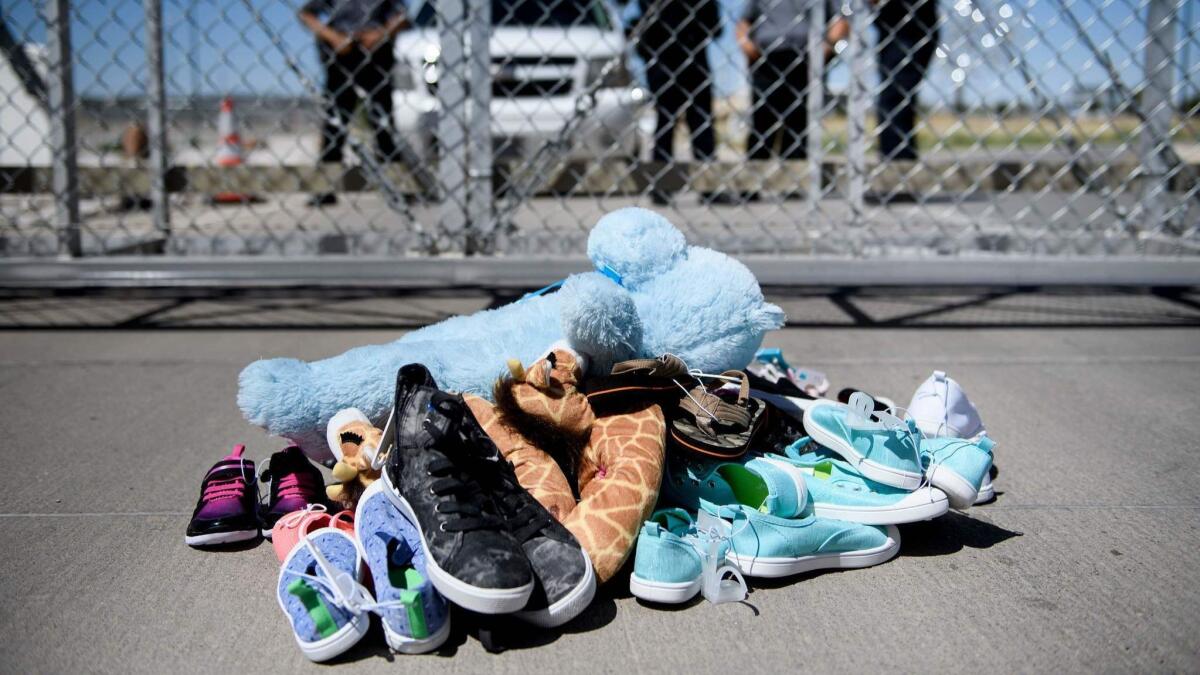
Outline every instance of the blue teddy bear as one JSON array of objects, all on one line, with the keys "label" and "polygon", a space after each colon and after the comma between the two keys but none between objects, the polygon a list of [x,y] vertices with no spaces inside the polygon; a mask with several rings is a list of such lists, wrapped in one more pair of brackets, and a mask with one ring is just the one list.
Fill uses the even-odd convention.
[{"label": "blue teddy bear", "polygon": [[238,404],[247,420],[300,445],[312,458],[326,459],[325,424],[339,409],[356,406],[378,425],[393,405],[395,373],[402,365],[414,362],[426,364],[442,388],[490,397],[491,387],[511,357],[530,364],[561,341],[586,357],[590,374],[607,374],[614,362],[673,353],[692,367],[709,373],[742,368],[752,360],[765,332],[782,326],[786,317],[778,306],[765,302],[756,278],[743,264],[720,252],[687,244],[683,234],[661,215],[641,208],[624,208],[602,216],[589,235],[587,253],[597,270],[568,277],[556,292],[528,297],[499,308],[451,318],[408,334],[390,344],[358,347],[334,357],[310,363],[284,357],[251,362],[239,376]]}]

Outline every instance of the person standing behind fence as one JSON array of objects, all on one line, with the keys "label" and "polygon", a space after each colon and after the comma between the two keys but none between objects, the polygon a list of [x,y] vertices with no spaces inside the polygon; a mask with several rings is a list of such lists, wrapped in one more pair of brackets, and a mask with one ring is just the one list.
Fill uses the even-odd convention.
[{"label": "person standing behind fence", "polygon": [[875,0],[877,7],[874,23],[878,34],[878,62],[880,86],[877,102],[877,114],[879,126],[879,150],[882,160],[915,160],[918,156],[915,122],[918,89],[937,46],[938,34],[937,0]]},{"label": "person standing behind fence", "polygon": [[[748,143],[748,154],[751,159],[766,159],[776,155],[775,144],[779,143],[778,155],[785,159],[805,159],[807,155],[806,129],[808,120],[806,100],[808,83],[807,47],[808,39],[808,21],[810,10],[816,0],[748,0],[743,15],[736,28],[736,37],[749,66],[752,89],[752,127]],[[833,55],[832,45],[848,34],[848,22],[841,18],[832,22],[824,48],[826,59]]]},{"label": "person standing behind fence", "polygon": [[[648,85],[654,98],[657,117],[654,141],[654,160],[667,163],[673,161],[673,142],[675,125],[684,118],[689,130],[693,157],[700,162],[712,161],[715,154],[715,139],[712,100],[712,73],[705,48],[720,31],[720,12],[715,0],[636,0],[625,15],[636,22],[629,31],[639,37],[635,45],[639,55],[645,62]],[[664,204],[669,201],[666,193],[656,188],[652,192],[653,203]]]},{"label": "person standing behind fence", "polygon": [[[393,159],[397,150],[393,117],[393,90],[392,75],[395,63],[394,36],[409,24],[401,0],[308,0],[299,13],[300,20],[317,38],[318,54],[325,71],[323,98],[325,120],[322,129],[320,162],[341,163],[348,130],[349,120],[359,102],[359,88],[366,97],[369,121],[374,131],[379,161],[386,163]],[[336,194],[314,194],[309,205],[318,206],[336,203]]]}]

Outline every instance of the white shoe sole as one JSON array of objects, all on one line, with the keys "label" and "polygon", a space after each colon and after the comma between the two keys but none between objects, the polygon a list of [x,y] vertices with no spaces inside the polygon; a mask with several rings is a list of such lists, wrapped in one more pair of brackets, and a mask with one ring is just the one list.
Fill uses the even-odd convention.
[{"label": "white shoe sole", "polygon": [[974,503],[976,505],[987,503],[995,499],[996,495],[993,484],[989,476],[980,488]]},{"label": "white shoe sole", "polygon": [[[384,629],[386,641],[390,648],[397,652],[408,654],[420,654],[432,651],[440,647],[449,636],[451,619],[447,614],[442,627],[433,635],[419,639],[404,635],[392,629],[388,622],[381,617],[381,623]],[[364,508],[375,495],[384,492],[387,487],[380,481],[375,481],[361,494],[354,516],[355,527],[354,534],[355,544],[364,565],[369,567],[366,551],[362,544],[363,537],[358,525],[363,522],[362,514]]]},{"label": "white shoe sole", "polygon": [[423,654],[436,650],[444,644],[450,635],[450,618],[448,615],[441,628],[434,634],[426,638],[418,639],[403,635],[393,630],[386,621],[381,621],[384,629],[386,642],[391,649],[397,652],[405,654]]},{"label": "white shoe sole", "polygon": [[911,493],[895,504],[884,507],[873,507],[826,504],[813,501],[814,512],[815,516],[869,525],[895,525],[929,520],[944,515],[950,509],[950,502],[946,494],[938,488],[927,487]]},{"label": "white shoe sole", "polygon": [[[313,662],[322,662],[333,658],[349,650],[365,636],[370,626],[369,614],[362,613],[351,617],[347,623],[331,636],[310,642],[304,640],[293,631],[294,639],[304,655]],[[299,545],[294,548],[285,559],[280,569],[276,584],[277,601],[291,627],[291,618],[283,599],[277,591],[279,582],[293,557],[305,547]],[[314,535],[327,528],[320,528],[309,535]],[[361,571],[356,576],[356,581],[361,582]],[[348,534],[339,530],[338,532],[353,540]]]},{"label": "white shoe sole", "polygon": [[978,490],[969,482],[961,476],[943,465],[935,464],[929,468],[929,477],[932,485],[944,491],[948,497],[952,507],[960,510],[968,508],[975,503],[978,496]]},{"label": "white shoe sole", "polygon": [[252,540],[260,537],[260,532],[257,528],[253,530],[230,531],[191,536],[185,536],[185,543],[190,546],[196,547],[213,546]]},{"label": "white shoe sole", "polygon": [[770,558],[738,555],[731,550],[727,556],[728,560],[736,564],[745,576],[765,578],[779,578],[812,571],[831,569],[854,569],[872,566],[888,561],[898,553],[900,546],[899,530],[890,524],[887,528],[888,541],[880,546],[873,549],[837,553],[821,554],[796,558]]},{"label": "white shoe sole", "polygon": [[630,577],[629,587],[631,594],[640,599],[652,602],[666,604],[680,604],[688,601],[700,593],[702,580],[699,576],[692,581],[682,582],[659,582],[642,579],[633,573]]},{"label": "white shoe sole", "polygon": [[817,424],[813,418],[812,413],[818,406],[810,406],[805,412],[803,420],[804,428],[816,443],[838,454],[853,466],[864,477],[879,483],[907,490],[915,490],[921,486],[923,479],[921,472],[914,472],[893,468],[867,459],[841,437],[833,435]]},{"label": "white shoe sole", "polygon": [[594,571],[589,557],[586,552],[581,551],[586,567],[586,572],[584,577],[568,595],[546,608],[536,610],[516,612],[515,616],[523,621],[539,627],[550,628],[565,624],[583,612],[591,603],[595,595],[596,583]]},{"label": "white shoe sole", "polygon": [[456,578],[438,566],[429,550],[427,541],[413,510],[407,501],[398,492],[392,484],[388,474],[385,470],[382,477],[387,488],[384,492],[392,503],[415,525],[420,536],[422,548],[426,559],[426,570],[430,580],[438,591],[450,601],[466,609],[484,614],[509,614],[519,611],[526,605],[534,587],[533,581],[520,587],[508,589],[497,589],[477,587]]}]

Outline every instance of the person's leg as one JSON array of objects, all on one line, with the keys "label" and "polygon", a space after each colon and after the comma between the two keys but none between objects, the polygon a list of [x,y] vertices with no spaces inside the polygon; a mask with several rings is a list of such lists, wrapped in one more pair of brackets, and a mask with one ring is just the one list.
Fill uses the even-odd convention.
[{"label": "person's leg", "polygon": [[752,109],[752,127],[748,141],[748,154],[751,159],[767,159],[772,155],[775,137],[781,122],[779,111],[775,109],[773,104],[776,100],[775,90],[779,85],[778,76],[771,55],[763,54],[751,68],[751,80],[753,92]]},{"label": "person's leg", "polygon": [[373,52],[356,77],[357,84],[366,92],[369,107],[368,117],[375,134],[377,158],[384,163],[398,161],[393,114],[393,90],[392,75],[395,63],[393,44],[387,42]]},{"label": "person's leg", "polygon": [[909,139],[914,124],[915,106],[910,94],[915,95],[915,91],[910,91],[913,85],[912,71],[907,50],[892,37],[888,36],[885,43],[880,46],[878,54],[880,89],[877,99],[878,134],[880,155],[883,160],[915,159],[915,143]]},{"label": "person's leg", "polygon": [[705,51],[701,50],[694,57],[694,61],[690,67],[685,67],[688,75],[681,77],[689,99],[685,104],[686,118],[689,129],[693,154],[696,161],[711,161],[715,155],[715,135],[712,96],[712,78]]},{"label": "person's leg", "polygon": [[338,56],[329,47],[322,46],[317,50],[325,68],[325,83],[322,95],[324,111],[324,121],[322,129],[320,163],[340,163],[343,158],[343,149],[346,139],[349,118],[357,103],[357,95],[354,90],[352,76],[354,59],[348,56]]},{"label": "person's leg", "polygon": [[647,79],[654,101],[656,116],[653,149],[653,160],[661,162],[671,162],[673,157],[673,139],[674,127],[680,104],[681,98],[678,94],[678,88],[671,66],[664,62],[661,56],[656,56],[654,62],[647,66]]},{"label": "person's leg", "polygon": [[807,107],[808,65],[804,54],[800,52],[790,52],[783,80],[786,84],[783,93],[786,98],[786,105],[783,116],[783,128],[781,142],[781,154],[783,158],[797,160],[807,158],[807,135],[808,113]]}]

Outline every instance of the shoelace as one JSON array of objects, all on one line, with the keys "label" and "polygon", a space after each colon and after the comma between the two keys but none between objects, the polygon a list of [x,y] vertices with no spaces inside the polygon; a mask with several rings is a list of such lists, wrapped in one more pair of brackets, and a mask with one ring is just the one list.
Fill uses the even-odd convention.
[{"label": "shoelace", "polygon": [[308,500],[315,495],[315,488],[311,475],[296,472],[292,472],[284,475],[279,481],[279,486],[276,499],[293,498],[302,498]]},{"label": "shoelace", "polygon": [[277,522],[276,527],[281,526],[288,529],[296,529],[308,515],[313,514],[326,513],[327,509],[323,504],[315,503],[310,503],[304,509],[292,512],[286,515]]},{"label": "shoelace", "polygon": [[[463,442],[462,425],[465,404],[451,397],[430,403],[430,410],[440,413],[449,419],[450,423],[444,431],[434,424],[426,424],[426,431],[433,437],[435,448],[442,456],[434,459],[428,465],[428,476],[436,478],[428,487],[434,495],[442,498],[435,507],[436,513],[458,517],[442,521],[439,527],[446,532],[462,532],[500,527],[503,523],[496,515],[484,511],[482,504],[486,499],[481,486],[459,463],[451,459],[446,452],[467,454],[471,449]],[[466,456],[459,459],[469,461],[470,457]]]},{"label": "shoelace", "polygon": [[[246,477],[246,460],[239,456],[239,476],[219,479],[206,477],[204,488],[202,492],[202,501],[209,503],[229,499],[241,499],[245,496],[245,492],[248,484]],[[223,466],[221,470],[226,470]]]},{"label": "shoelace", "polygon": [[286,575],[306,580],[316,586],[317,592],[321,594],[325,600],[354,614],[370,612],[382,615],[383,610],[403,607],[404,603],[398,600],[379,602],[372,597],[367,589],[348,573],[334,567],[325,557],[309,536],[305,536],[302,541],[313,557],[320,571],[325,576],[318,576],[292,570],[285,570]]}]

